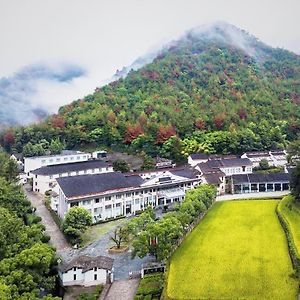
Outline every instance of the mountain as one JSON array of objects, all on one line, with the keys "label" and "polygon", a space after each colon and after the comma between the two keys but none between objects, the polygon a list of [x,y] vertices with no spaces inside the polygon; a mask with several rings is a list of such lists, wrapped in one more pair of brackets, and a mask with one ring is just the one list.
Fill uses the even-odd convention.
[{"label": "mountain", "polygon": [[[192,151],[201,150],[208,152],[238,152],[249,150],[284,147],[287,141],[295,138],[299,132],[300,124],[300,56],[285,50],[270,47],[246,32],[232,25],[225,23],[218,23],[211,26],[201,27],[190,30],[184,36],[148,57],[142,58],[137,66],[145,65],[135,70],[125,69],[116,76],[117,80],[105,86],[96,89],[94,93],[61,108],[58,115],[52,116],[38,128],[40,136],[45,131],[44,137],[48,140],[57,136],[65,140],[69,148],[81,145],[125,146],[135,151],[143,150],[153,155],[167,147],[165,143],[170,137],[175,135],[179,138],[185,154]],[[23,145],[31,139],[21,137],[19,144]]]}]

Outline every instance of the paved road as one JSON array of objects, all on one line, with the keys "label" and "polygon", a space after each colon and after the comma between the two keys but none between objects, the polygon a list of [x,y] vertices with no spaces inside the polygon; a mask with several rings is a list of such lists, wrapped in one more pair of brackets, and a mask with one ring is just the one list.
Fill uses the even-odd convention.
[{"label": "paved road", "polygon": [[46,207],[45,208],[44,201],[43,203],[44,198],[43,196],[39,194],[29,190],[29,185],[25,185],[24,190],[28,198],[34,207],[36,207],[36,214],[42,218],[41,222],[46,228],[45,232],[50,236],[50,244],[55,247],[58,251],[62,251],[71,250],[71,248],[68,244],[64,236],[61,232],[57,225],[54,221],[50,213]]},{"label": "paved road", "polygon": [[279,198],[284,196],[290,193],[290,191],[284,191],[280,192],[264,192],[252,193],[240,194],[236,194],[232,195],[232,194],[227,195],[217,196],[216,201],[222,201],[233,200],[246,199],[265,198]]},{"label": "paved road", "polygon": [[114,281],[106,297],[105,296],[105,300],[133,300],[139,283],[140,279],[131,279],[129,280],[124,280]]}]

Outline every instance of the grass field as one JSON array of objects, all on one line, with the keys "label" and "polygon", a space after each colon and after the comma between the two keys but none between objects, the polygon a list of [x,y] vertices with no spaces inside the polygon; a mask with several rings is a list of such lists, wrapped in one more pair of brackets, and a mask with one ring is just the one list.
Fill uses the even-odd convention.
[{"label": "grass field", "polygon": [[280,211],[283,215],[286,221],[288,222],[290,230],[293,236],[294,244],[298,253],[298,257],[300,257],[300,206],[298,207],[292,202],[293,200],[292,196],[287,196],[280,202],[279,207]]},{"label": "grass field", "polygon": [[213,208],[176,251],[172,257],[168,277],[167,294],[170,299],[252,299],[296,300],[298,291],[297,281],[289,276],[293,271],[283,230],[279,222],[275,210],[279,200],[254,200],[246,201],[229,201],[216,203]]},{"label": "grass field", "polygon": [[115,228],[124,224],[127,220],[123,218],[103,223],[102,223],[88,227],[83,236],[83,246],[85,246],[92,242],[97,240],[102,236]]}]

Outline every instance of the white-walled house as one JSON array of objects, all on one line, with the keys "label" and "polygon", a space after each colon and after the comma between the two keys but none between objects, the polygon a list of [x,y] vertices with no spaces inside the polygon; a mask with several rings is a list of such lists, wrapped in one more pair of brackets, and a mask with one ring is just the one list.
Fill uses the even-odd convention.
[{"label": "white-walled house", "polygon": [[49,190],[54,190],[57,194],[58,191],[56,179],[60,177],[73,176],[83,175],[90,174],[98,174],[113,171],[113,167],[105,162],[101,160],[90,160],[86,161],[71,163],[45,166],[37,169],[30,172],[32,174],[33,182],[33,191],[38,192],[43,194]]},{"label": "white-walled house", "polygon": [[58,215],[62,218],[71,207],[76,206],[81,206],[86,208],[91,214],[94,222],[120,216],[132,215],[144,209],[149,206],[156,207],[170,204],[170,203],[183,201],[186,191],[195,187],[200,183],[199,171],[189,168],[174,168],[174,169],[163,171],[157,171],[157,176],[151,176],[147,179],[144,179],[145,174],[132,173],[124,174],[117,172],[112,172],[101,174],[57,178],[59,189],[59,194]]},{"label": "white-walled house", "polygon": [[24,172],[28,175],[26,176],[30,177],[30,172],[44,166],[55,165],[70,163],[74,163],[83,161],[87,161],[91,157],[91,153],[85,153],[78,151],[68,151],[66,150],[61,153],[63,154],[53,155],[38,156],[32,157],[25,157],[24,160]]},{"label": "white-walled house", "polygon": [[94,257],[86,256],[79,256],[67,263],[59,264],[58,273],[60,281],[62,286],[70,286],[75,285],[90,286],[109,283],[113,282],[113,259],[109,257],[101,256]]}]

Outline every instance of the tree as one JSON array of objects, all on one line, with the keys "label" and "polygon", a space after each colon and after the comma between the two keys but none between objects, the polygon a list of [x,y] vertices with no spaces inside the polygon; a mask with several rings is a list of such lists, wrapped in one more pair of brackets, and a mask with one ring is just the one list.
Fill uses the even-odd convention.
[{"label": "tree", "polygon": [[129,237],[128,227],[119,227],[114,230],[113,235],[110,235],[110,240],[114,242],[116,245],[117,249],[120,249],[122,243],[127,242]]},{"label": "tree", "polygon": [[123,173],[129,172],[130,170],[130,168],[128,164],[125,160],[120,159],[113,161],[113,167],[114,171],[119,171]]},{"label": "tree", "polygon": [[53,154],[60,154],[63,149],[64,149],[64,145],[58,140],[60,139],[53,139],[55,140],[51,140],[49,147],[49,149],[52,155]]},{"label": "tree", "polygon": [[155,165],[154,160],[148,155],[144,153],[142,153],[143,161],[143,163],[141,167],[141,170],[149,170],[154,169]]},{"label": "tree", "polygon": [[289,145],[288,150],[288,161],[296,167],[292,170],[292,171],[290,183],[291,188],[291,192],[295,198],[296,201],[300,203],[300,138]]},{"label": "tree", "polygon": [[259,168],[262,170],[268,170],[270,168],[269,165],[268,161],[265,159],[261,159],[263,160],[260,160],[259,164]]},{"label": "tree", "polygon": [[81,236],[84,232],[88,225],[89,227],[92,223],[92,217],[91,215],[85,208],[81,207],[72,207],[67,213],[65,217],[64,221],[62,225],[63,232],[67,235],[69,239],[72,244],[80,243],[81,241]]}]

